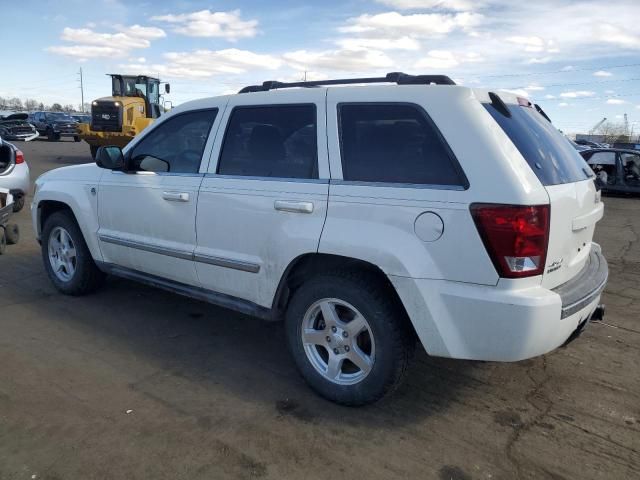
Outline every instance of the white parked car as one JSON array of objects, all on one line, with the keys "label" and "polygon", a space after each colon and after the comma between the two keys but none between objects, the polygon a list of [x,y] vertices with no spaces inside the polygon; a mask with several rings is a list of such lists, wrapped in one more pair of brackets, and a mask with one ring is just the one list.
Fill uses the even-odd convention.
[{"label": "white parked car", "polygon": [[[592,236],[604,210],[590,170],[571,144],[524,98],[454,85],[447,77],[391,74],[381,78],[287,84],[272,82],[243,89],[239,94],[193,101],[173,109],[124,148],[106,147],[98,152],[97,163],[56,169],[38,178],[31,212],[48,274],[58,290],[74,296],[94,290],[108,272],[267,319],[285,318],[291,356],[307,382],[320,394],[336,402],[353,405],[369,403],[392,391],[404,377],[417,337],[430,355],[464,359],[515,361],[543,354],[574,338],[592,317],[603,315],[599,300],[608,276],[607,264]],[[329,88],[329,83],[387,83]]]},{"label": "white parked car", "polygon": [[24,153],[12,144],[4,141],[0,137],[0,188],[8,189],[11,193],[14,201],[13,206],[13,211],[18,212],[24,207],[25,201],[25,197],[29,190],[30,186],[30,174],[28,166],[24,158]]}]

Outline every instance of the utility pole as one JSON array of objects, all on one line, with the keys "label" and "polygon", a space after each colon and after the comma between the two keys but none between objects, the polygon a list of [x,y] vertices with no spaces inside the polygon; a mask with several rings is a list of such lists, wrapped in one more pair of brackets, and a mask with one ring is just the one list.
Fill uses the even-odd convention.
[{"label": "utility pole", "polygon": [[82,67],[80,67],[79,71],[80,79],[81,99],[81,109],[82,113],[86,113],[84,111],[84,99],[83,80],[83,76]]}]

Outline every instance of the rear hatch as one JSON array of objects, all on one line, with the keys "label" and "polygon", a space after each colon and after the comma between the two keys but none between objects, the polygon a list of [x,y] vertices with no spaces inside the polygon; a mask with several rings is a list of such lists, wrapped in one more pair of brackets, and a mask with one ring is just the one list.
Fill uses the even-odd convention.
[{"label": "rear hatch", "polygon": [[588,260],[596,222],[603,216],[603,206],[600,200],[600,192],[596,191],[593,174],[590,168],[564,135],[560,132],[526,99],[516,98],[514,103],[500,103],[500,99],[491,103],[484,103],[485,107],[515,145],[545,188],[549,197],[550,209],[550,225],[548,249],[542,281],[542,285],[548,288],[554,288],[568,281],[578,274]]}]

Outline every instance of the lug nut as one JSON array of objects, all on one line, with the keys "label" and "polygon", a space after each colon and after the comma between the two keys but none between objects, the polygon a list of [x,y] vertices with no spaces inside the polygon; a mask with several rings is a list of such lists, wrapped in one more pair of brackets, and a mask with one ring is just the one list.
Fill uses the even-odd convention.
[{"label": "lug nut", "polygon": [[331,338],[332,337],[328,336],[326,337],[326,341],[330,343],[331,342]]},{"label": "lug nut", "polygon": [[348,336],[348,332],[344,331],[343,330],[342,336],[343,334],[343,337],[347,338]]},{"label": "lug nut", "polygon": [[336,326],[332,326],[331,329],[333,333],[334,331],[334,334],[337,330]]},{"label": "lug nut", "polygon": [[344,350],[347,352],[349,352],[350,348],[349,346],[344,346]]},{"label": "lug nut", "polygon": [[339,353],[339,352],[338,348],[334,348],[334,350],[333,348],[334,354],[338,355]]}]

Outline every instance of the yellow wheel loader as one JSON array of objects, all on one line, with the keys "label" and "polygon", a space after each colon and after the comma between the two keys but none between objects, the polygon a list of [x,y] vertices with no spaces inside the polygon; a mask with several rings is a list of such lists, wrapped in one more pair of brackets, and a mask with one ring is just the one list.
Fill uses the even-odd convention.
[{"label": "yellow wheel loader", "polygon": [[[127,144],[139,133],[161,115],[164,109],[160,104],[159,79],[146,76],[129,76],[117,74],[109,74],[112,80],[112,96],[97,99],[92,102],[90,123],[79,123],[77,127],[80,138],[86,141],[90,146],[91,154],[94,159],[98,146],[115,145],[122,148]],[[165,93],[170,93],[170,84],[164,83]]]}]

